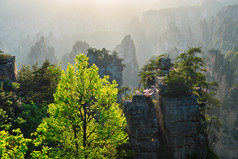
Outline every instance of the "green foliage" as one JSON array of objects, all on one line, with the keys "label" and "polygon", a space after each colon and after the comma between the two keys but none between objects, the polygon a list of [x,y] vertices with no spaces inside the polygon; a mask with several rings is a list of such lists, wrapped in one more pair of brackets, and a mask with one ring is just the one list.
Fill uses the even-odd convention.
[{"label": "green foliage", "polygon": [[5,113],[7,112],[2,109],[0,109],[0,117],[1,115],[0,122],[0,129],[3,130],[9,130],[10,129],[12,125],[11,121],[9,121],[9,118],[7,114]]},{"label": "green foliage", "polygon": [[125,117],[123,115],[116,102],[117,100],[117,85],[114,80],[111,84],[108,80],[108,75],[101,79],[98,73],[98,68],[94,64],[90,68],[88,62],[88,57],[82,54],[76,56],[76,63],[74,68],[70,63],[65,73],[63,73],[55,94],[54,95],[54,103],[50,104],[48,109],[49,117],[45,118],[42,123],[37,129],[35,143],[43,146],[45,145],[50,147],[49,152],[50,156],[57,158],[104,158],[106,157],[111,158],[117,156],[117,147],[127,142],[127,136],[124,130],[126,125]]},{"label": "green foliage", "polygon": [[150,81],[154,82],[156,76],[161,75],[159,74],[164,74],[160,71],[157,71],[158,68],[159,70],[160,60],[161,58],[165,58],[166,56],[167,55],[163,54],[156,57],[153,57],[150,59],[148,64],[144,65],[142,69],[139,72],[138,77],[139,75],[141,79],[140,81],[143,85],[143,86],[145,90],[148,81]]},{"label": "green foliage", "polygon": [[[12,57],[10,54],[0,54],[0,61],[6,60],[7,58]],[[4,53],[1,51],[0,49],[0,53]]]},{"label": "green foliage", "polygon": [[22,112],[18,115],[26,121],[19,126],[23,131],[24,136],[31,138],[30,134],[36,131],[36,129],[42,121],[43,118],[46,117],[47,113],[48,104],[52,103],[54,100],[53,94],[55,93],[57,85],[58,85],[60,78],[62,72],[59,66],[52,65],[48,60],[45,60],[41,67],[34,65],[32,67],[23,65],[18,74],[18,81],[20,85],[18,91],[23,103],[21,108]]},{"label": "green foliage", "polygon": [[201,48],[192,48],[185,52],[179,55],[174,66],[175,66],[175,69],[170,71],[170,73],[165,77],[164,82],[167,86],[167,96],[177,97],[186,95],[190,95],[194,94],[197,98],[198,102],[200,105],[201,112],[204,117],[203,122],[207,125],[206,134],[209,135],[210,141],[212,144],[216,139],[216,132],[220,130],[221,124],[219,120],[212,112],[212,107],[216,106],[220,106],[220,102],[214,96],[214,90],[216,90],[217,84],[216,82],[207,82],[205,73],[206,73],[204,60],[196,54],[201,54]]},{"label": "green foliage", "polygon": [[56,66],[52,64],[47,60],[45,60],[41,67],[38,67],[37,64],[32,66],[32,69],[28,66],[23,65],[21,69],[19,70],[18,75],[18,81],[20,85],[19,92],[20,92],[23,99],[24,103],[29,104],[33,102],[37,104],[49,104],[53,102],[54,100],[53,95],[55,92],[57,85],[59,82],[61,74],[61,70],[59,66]]},{"label": "green foliage", "polygon": [[88,51],[88,55],[95,55],[93,56],[97,59],[93,59],[96,61],[92,61],[100,68],[101,67],[107,67],[108,65],[108,63],[112,62],[113,59],[116,59],[120,61],[121,62],[125,60],[123,58],[118,58],[118,53],[114,51],[111,54],[109,50],[106,50],[104,47],[102,50],[93,48],[89,48]]},{"label": "green foliage", "polygon": [[25,137],[30,138],[31,138],[31,133],[35,132],[37,128],[42,121],[43,118],[47,116],[47,106],[38,106],[34,103],[30,104],[23,104],[22,107],[22,112],[19,116],[26,121],[18,126],[22,129],[20,130],[24,130],[23,133]]},{"label": "green foliage", "polygon": [[50,157],[48,155],[49,148],[47,146],[43,146],[42,150],[39,151],[38,149],[38,151],[34,150],[31,154],[32,158],[35,159],[50,159]]},{"label": "green foliage", "polygon": [[[201,72],[205,72],[205,64],[204,60],[200,57],[196,56],[196,54],[201,54],[201,48],[191,48],[186,52],[182,53],[178,56],[174,65],[176,69],[170,71],[172,72],[166,76],[165,81],[165,82],[168,86],[168,90],[167,94],[171,96],[176,96],[180,95],[181,96],[186,95],[190,95],[194,93],[195,93],[197,87],[204,87],[204,85],[208,84],[206,81],[206,76]],[[177,84],[175,83],[178,82]]]},{"label": "green foliage", "polygon": [[0,102],[1,100],[0,108],[0,112],[1,116],[0,121],[0,130],[6,130],[15,129],[17,128],[19,124],[23,123],[24,121],[23,119],[19,117],[19,115],[22,111],[22,109],[20,101],[16,93],[16,90],[18,86],[19,85],[15,83],[3,82],[5,83],[0,83]]},{"label": "green foliage", "polygon": [[168,96],[177,97],[185,95],[187,95],[189,88],[187,84],[186,85],[184,77],[179,73],[179,72],[172,70],[169,75],[166,76],[164,80],[164,83],[168,84],[168,86],[166,90],[166,95]]},{"label": "green foliage", "polygon": [[31,143],[31,139],[27,139],[23,137],[23,133],[22,135],[20,129],[13,130],[13,132],[14,135],[9,134],[9,132],[4,130],[2,131],[0,131],[0,158],[5,159],[24,159],[28,148],[27,145],[30,141]]},{"label": "green foliage", "polygon": [[[24,137],[19,128],[17,129],[12,130],[12,133],[8,133],[10,132],[4,130],[0,131],[0,158],[3,159],[23,159],[27,158],[27,152],[29,144],[32,143],[32,140]],[[32,159],[47,159],[49,158],[47,154],[47,153],[49,149],[48,147],[43,147],[43,148],[39,150],[35,150],[30,154]],[[33,143],[36,147],[37,145],[37,141],[33,139]]]},{"label": "green foliage", "polygon": [[95,64],[99,69],[100,78],[101,77],[105,76],[103,75],[108,75],[109,77],[109,81],[112,82],[113,80],[117,80],[119,86],[119,88],[122,83],[121,77],[120,77],[115,74],[121,74],[123,70],[124,64],[122,63],[123,59],[118,57],[115,52],[112,55],[109,50],[107,50],[104,48],[100,50],[99,49],[91,48],[89,50],[88,48],[88,52],[87,56],[89,57],[89,63],[90,65]]},{"label": "green foliage", "polygon": [[133,150],[132,150],[130,145],[128,144],[130,143],[126,143],[124,144],[123,144],[117,147],[117,151],[118,153],[116,154],[119,154],[115,157],[118,159],[123,159],[121,158],[126,159],[132,159],[134,154]]}]

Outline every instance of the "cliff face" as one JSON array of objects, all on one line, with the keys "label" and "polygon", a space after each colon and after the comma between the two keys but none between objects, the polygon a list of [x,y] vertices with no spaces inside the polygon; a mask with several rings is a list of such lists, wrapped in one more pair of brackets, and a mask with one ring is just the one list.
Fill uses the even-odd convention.
[{"label": "cliff face", "polygon": [[[197,158],[205,158],[207,154],[207,146],[208,140],[205,131],[204,117],[201,112],[201,106],[198,104],[197,99],[194,95],[186,96],[182,96],[175,98],[166,96],[167,85],[163,84],[164,75],[156,77],[151,82],[147,82],[147,89],[143,91],[144,95],[138,90],[134,93],[138,95],[134,95],[132,101],[126,101],[123,110],[127,120],[127,129],[132,147],[136,155],[135,158],[151,158],[174,159]],[[159,58],[159,66],[157,66],[159,72],[163,72],[163,74],[168,74],[173,65],[169,57]]]},{"label": "cliff face", "polygon": [[157,116],[161,130],[163,130],[162,136],[165,141],[165,143],[168,147],[172,149],[173,152],[171,152],[172,158],[179,159],[195,156],[198,158],[204,158],[207,152],[206,141],[207,143],[206,137],[203,135],[205,126],[204,125],[201,118],[202,118],[199,105],[195,96],[187,96],[176,98],[168,98],[160,95],[159,100],[159,104],[155,106]]},{"label": "cliff face", "polygon": [[233,86],[233,83],[237,82],[235,76],[234,70],[230,68],[229,62],[224,59],[224,55],[220,55],[222,53],[215,51],[209,53],[208,68],[208,72],[210,72],[209,77],[217,82],[219,86],[215,96],[222,102],[222,106],[213,111],[217,116],[220,120],[222,124],[222,128],[218,135],[218,139],[214,145],[215,152],[223,158],[232,159],[237,158],[238,154],[238,108],[237,104],[238,102],[237,98],[238,94],[238,88],[235,86]]},{"label": "cliff face", "polygon": [[220,100],[223,100],[228,90],[231,86],[233,82],[234,78],[234,71],[232,70],[228,61],[224,59],[224,57],[219,50],[212,50],[208,52],[207,64],[208,80],[211,81],[216,81],[218,84],[218,89],[216,93],[216,97]]},{"label": "cliff face", "polygon": [[109,51],[104,48],[101,50],[90,48],[89,44],[83,41],[76,41],[76,42],[72,48],[72,50],[70,53],[66,54],[62,57],[62,63],[63,61],[62,67],[65,71],[66,70],[68,63],[75,64],[75,62],[74,60],[77,54],[83,53],[86,54],[89,58],[89,65],[91,65],[95,64],[99,69],[99,73],[100,77],[104,77],[105,75],[109,75],[109,81],[111,82],[114,80],[116,80],[120,88],[123,82],[122,76],[123,66],[122,61],[119,57],[114,54],[110,54],[110,51]]},{"label": "cliff face", "polygon": [[222,124],[222,128],[221,132],[218,133],[218,140],[215,145],[215,150],[218,155],[223,158],[228,159],[236,159],[238,155],[238,97],[238,88],[234,88],[228,92],[222,105],[222,107],[220,111],[219,118],[221,120]]},{"label": "cliff face", "polygon": [[[123,68],[122,61],[121,59],[114,55],[109,55],[108,53],[103,55],[104,54],[100,54],[96,52],[98,51],[90,50],[87,55],[89,58],[89,63],[90,65],[95,64],[99,69],[99,73],[100,77],[104,77],[105,75],[109,75],[109,81],[111,82],[114,80],[116,80],[120,88],[123,82],[122,75]],[[102,49],[102,52],[107,52],[106,49]]]},{"label": "cliff face", "polygon": [[137,62],[136,56],[136,52],[133,40],[132,40],[130,35],[128,35],[122,40],[121,44],[117,45],[115,49],[114,49],[119,55],[119,57],[124,59],[123,63],[126,65],[122,73],[123,80],[123,84],[124,86],[128,86],[131,88],[135,88],[139,85],[139,81],[138,74],[139,68]]},{"label": "cliff face", "polygon": [[189,96],[177,98],[168,98],[163,96],[159,96],[157,93],[153,95],[153,101],[151,97],[143,95],[134,95],[132,101],[126,101],[124,107],[124,112],[127,119],[127,130],[130,137],[131,145],[135,153],[135,158],[165,158],[180,159],[190,157],[204,158],[206,156],[207,150],[206,144],[207,140],[206,136],[203,136],[205,128],[201,118],[200,108],[195,97],[196,96]]},{"label": "cliff face", "polygon": [[135,153],[135,158],[148,159],[154,159],[158,158],[157,153],[159,149],[160,144],[159,139],[159,128],[157,123],[157,119],[155,113],[154,105],[152,99],[143,95],[135,95],[132,100],[133,101],[127,101],[125,102],[124,111],[125,114],[127,119],[127,126],[128,134],[130,137],[130,143]]},{"label": "cliff face", "polygon": [[217,48],[221,50],[226,52],[229,50],[234,48],[238,40],[238,16],[237,18],[238,12],[238,5],[233,5],[224,8],[218,12],[216,16],[211,20],[212,25],[211,28],[214,32],[211,40],[212,41],[211,46],[213,48]]},{"label": "cliff face", "polygon": [[[12,57],[8,57],[0,60],[0,82],[7,81],[16,82],[17,80],[17,69],[15,60],[15,56],[10,56]],[[0,58],[2,56],[4,56],[4,54],[0,54]]]}]

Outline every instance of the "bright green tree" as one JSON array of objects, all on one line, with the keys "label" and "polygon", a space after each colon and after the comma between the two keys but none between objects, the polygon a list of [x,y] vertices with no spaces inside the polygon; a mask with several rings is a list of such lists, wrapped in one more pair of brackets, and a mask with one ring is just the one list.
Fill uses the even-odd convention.
[{"label": "bright green tree", "polygon": [[108,80],[108,75],[101,79],[98,73],[98,69],[96,65],[89,66],[88,61],[88,57],[82,54],[76,56],[76,62],[75,67],[70,64],[68,65],[66,73],[63,72],[61,79],[57,87],[56,93],[54,95],[54,103],[49,105],[48,114],[49,112],[49,117],[44,119],[42,124],[38,127],[37,132],[38,138],[35,140],[42,140],[43,143],[51,147],[49,154],[55,158],[101,158],[110,157],[108,158],[116,157],[117,153],[117,147],[127,142],[127,136],[125,131],[124,131],[126,124],[125,118],[116,102],[117,100],[117,85],[115,80],[111,84]]},{"label": "bright green tree", "polygon": [[[24,137],[19,128],[17,129],[13,129],[10,134],[9,131],[5,131],[5,130],[0,131],[0,158],[3,159],[23,159],[29,157],[31,157],[28,155],[27,157],[27,153],[29,146],[29,144],[32,143],[32,139],[24,138]],[[34,140],[33,143],[35,147],[38,150],[35,150],[30,154],[33,159],[47,159],[49,158],[47,154],[48,149],[50,149],[46,146],[43,146],[42,149],[37,148],[37,147],[41,142],[38,140]]]},{"label": "bright green tree", "polygon": [[28,149],[27,145],[30,141],[31,143],[31,139],[27,139],[23,137],[23,133],[22,135],[20,129],[13,130],[13,132],[14,135],[9,134],[9,132],[4,130],[2,131],[0,131],[0,158],[5,159],[24,159],[26,154],[27,149]]}]

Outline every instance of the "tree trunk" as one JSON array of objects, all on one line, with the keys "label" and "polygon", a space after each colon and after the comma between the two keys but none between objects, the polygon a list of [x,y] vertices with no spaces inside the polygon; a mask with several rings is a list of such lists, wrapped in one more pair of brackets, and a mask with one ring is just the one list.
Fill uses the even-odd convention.
[{"label": "tree trunk", "polygon": [[74,136],[74,137],[76,141],[75,140],[76,152],[76,159],[78,156],[78,144],[76,138],[77,140],[77,133],[76,126],[73,126]]}]

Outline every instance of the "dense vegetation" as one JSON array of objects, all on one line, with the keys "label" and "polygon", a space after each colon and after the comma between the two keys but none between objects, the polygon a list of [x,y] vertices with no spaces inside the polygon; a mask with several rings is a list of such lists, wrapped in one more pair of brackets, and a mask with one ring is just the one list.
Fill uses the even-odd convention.
[{"label": "dense vegetation", "polygon": [[[205,119],[201,119],[205,124],[207,128],[205,134],[209,136],[210,142],[207,143],[208,148],[211,148],[212,144],[216,139],[216,132],[220,130],[221,124],[217,117],[213,115],[210,111],[212,107],[216,106],[220,106],[220,102],[214,97],[214,91],[217,86],[217,82],[208,82],[206,78],[206,74],[205,63],[204,59],[198,54],[202,54],[201,48],[192,48],[187,51],[179,55],[175,60],[173,68],[169,72],[165,73],[160,70],[159,71],[160,59],[165,56],[159,56],[155,59],[150,60],[149,64],[145,65],[139,75],[143,78],[145,78],[140,81],[146,82],[148,79],[152,80],[157,76],[163,75],[164,77],[163,81],[164,87],[162,91],[166,93],[162,94],[168,97],[176,97],[192,95],[196,95],[199,105],[200,103],[201,112]],[[210,150],[208,155],[212,156]]]},{"label": "dense vegetation", "polygon": [[124,130],[125,126],[125,120],[116,102],[117,98],[117,85],[115,81],[111,84],[108,81],[108,75],[101,79],[98,73],[98,69],[96,65],[89,67],[88,58],[82,54],[76,57],[76,63],[74,68],[72,65],[68,66],[66,74],[63,73],[60,82],[54,95],[55,102],[49,105],[48,114],[49,112],[49,117],[45,118],[36,133],[40,136],[44,135],[43,145],[54,145],[49,152],[51,156],[62,158],[94,158],[115,157],[117,154],[116,148],[127,141],[127,136]]},{"label": "dense vegetation", "polygon": [[99,158],[123,156],[124,153],[120,146],[127,142],[127,135],[125,132],[125,119],[117,103],[117,85],[115,81],[110,83],[107,76],[100,78],[97,66],[93,65],[89,67],[88,58],[82,54],[76,57],[76,62],[75,66],[69,65],[65,74],[58,66],[53,65],[47,60],[39,67],[33,64],[32,68],[23,65],[19,72],[18,83],[12,83],[6,82],[0,84],[0,98],[1,102],[0,113],[1,117],[0,122],[0,137],[1,141],[0,148],[0,154],[1,158],[48,158],[52,157],[67,158]]},{"label": "dense vegetation", "polygon": [[[109,82],[109,76],[100,77],[99,72],[99,68],[94,64],[89,64],[87,55],[76,55],[75,66],[69,64],[65,73],[59,66],[52,64],[46,59],[40,68],[37,64],[31,67],[23,65],[18,74],[18,83],[13,83],[5,82],[0,84],[0,98],[1,102],[0,109],[0,126],[1,150],[0,157],[11,158],[15,156],[18,158],[106,158],[126,157],[126,150],[121,149],[128,139],[125,130],[126,122],[122,112],[117,103],[118,85],[115,81]],[[181,54],[176,58],[174,65],[169,61],[167,66],[161,66],[163,59],[168,59],[167,55],[162,55],[150,60],[150,62],[142,68],[140,75],[145,86],[151,79],[152,81],[158,76],[164,76],[164,85],[166,86],[165,95],[169,97],[177,97],[191,95],[195,95],[201,107],[201,112],[204,116],[203,120],[207,127],[207,133],[210,137],[210,141],[214,142],[216,138],[214,131],[219,130],[219,122],[216,117],[212,116],[208,109],[215,105],[219,105],[219,103],[213,96],[213,91],[217,85],[215,82],[207,82],[205,74],[206,73],[204,60],[196,54],[201,54],[201,48],[193,48]],[[109,55],[106,49],[101,50],[89,49],[89,56],[98,53],[95,60],[100,64],[104,64],[111,58],[117,54]],[[236,53],[228,53],[226,57],[231,61],[236,57]],[[128,87],[123,87],[119,93],[124,93],[125,98],[127,96],[126,92],[130,90]],[[208,143],[209,148],[212,143]]]},{"label": "dense vegetation", "polygon": [[[145,89],[147,85],[154,84],[155,80],[156,77],[160,76],[164,76],[168,70],[172,67],[172,64],[170,58],[168,58],[168,56],[164,54],[158,56],[154,56],[149,60],[148,64],[144,65],[139,72],[138,76],[140,76],[140,83],[143,85],[144,89]],[[161,68],[163,59],[169,60],[167,64],[169,65],[166,67]],[[166,69],[162,71],[161,71],[162,69]]]}]

